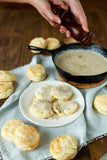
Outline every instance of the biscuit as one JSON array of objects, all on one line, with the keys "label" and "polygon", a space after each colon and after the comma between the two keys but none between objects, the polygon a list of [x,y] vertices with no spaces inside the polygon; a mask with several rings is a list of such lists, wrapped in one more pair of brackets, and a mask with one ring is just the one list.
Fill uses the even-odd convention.
[{"label": "biscuit", "polygon": [[57,99],[65,100],[69,100],[71,98],[72,94],[72,92],[69,87],[64,84],[62,85],[58,85],[52,88],[52,95]]},{"label": "biscuit", "polygon": [[14,91],[13,85],[12,82],[0,82],[0,99],[4,99],[10,96]]},{"label": "biscuit", "polygon": [[[47,43],[45,39],[41,37],[37,37],[37,38],[32,39],[29,45],[32,46],[34,46],[39,47],[44,49],[45,47],[46,49]],[[31,50],[32,53],[40,53],[40,51],[37,51]]]},{"label": "biscuit", "polygon": [[37,96],[33,96],[30,102],[30,105],[32,105],[39,101],[36,97]]},{"label": "biscuit", "polygon": [[0,71],[0,82],[3,82],[1,81],[5,82],[12,81],[16,81],[16,79],[14,74],[7,71],[1,70]]},{"label": "biscuit", "polygon": [[94,102],[94,108],[100,113],[104,115],[107,115],[107,95],[101,94],[100,94],[96,96]]},{"label": "biscuit", "polygon": [[77,43],[79,41],[77,41],[73,38],[67,38],[67,36],[64,40],[64,43],[67,44],[73,43]]},{"label": "biscuit", "polygon": [[34,64],[36,65],[31,65],[28,70],[27,73],[27,77],[32,81],[36,82],[44,80],[46,77],[46,71],[43,65],[39,64]]},{"label": "biscuit", "polygon": [[40,134],[39,132],[34,126],[30,125],[23,125],[21,126],[16,128],[14,136],[14,142],[17,147],[22,150],[26,151],[30,151],[34,149],[39,145],[40,141]]},{"label": "biscuit", "polygon": [[38,87],[35,93],[36,98],[42,101],[50,101],[50,102],[54,100],[54,97],[53,97],[51,92],[52,88],[53,87],[49,85],[46,85]]},{"label": "biscuit", "polygon": [[46,39],[47,47],[46,48],[50,50],[55,49],[61,46],[60,41],[56,38],[50,37]]},{"label": "biscuit", "polygon": [[61,136],[56,138],[52,140],[51,144],[50,145],[50,150],[53,156],[53,158],[55,158],[57,160],[68,160],[72,159],[76,156],[77,152],[77,141],[73,136],[69,135],[63,135]]},{"label": "biscuit", "polygon": [[9,141],[14,141],[14,134],[17,127],[21,125],[24,125],[23,121],[17,119],[13,119],[11,120],[10,120],[4,124],[4,126],[2,128],[1,133],[2,137]]},{"label": "biscuit", "polygon": [[78,107],[77,103],[71,100],[66,101],[58,100],[53,103],[53,107],[54,113],[55,111],[58,115],[62,116],[66,115],[70,115],[76,112],[78,108]]},{"label": "biscuit", "polygon": [[52,109],[52,103],[47,101],[37,101],[36,103],[30,106],[30,112],[34,117],[39,118],[47,118],[51,117],[54,113]]}]

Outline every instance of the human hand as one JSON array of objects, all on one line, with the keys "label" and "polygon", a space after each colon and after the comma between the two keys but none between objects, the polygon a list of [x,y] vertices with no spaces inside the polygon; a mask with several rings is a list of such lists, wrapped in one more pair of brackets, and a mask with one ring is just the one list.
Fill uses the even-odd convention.
[{"label": "human hand", "polygon": [[[61,8],[68,9],[69,7],[71,11],[77,18],[77,19],[82,26],[83,30],[87,31],[88,32],[87,24],[87,20],[83,9],[80,2],[78,1],[80,0],[27,0],[29,4],[33,5],[38,11],[52,26],[56,26],[56,25],[61,23],[61,19],[56,15],[52,12],[51,7],[49,1],[51,1],[55,4],[61,6]],[[60,30],[61,33],[65,33],[68,38],[71,37],[70,31],[65,28],[65,27],[61,25]]]},{"label": "human hand", "polygon": [[[88,32],[87,21],[84,11],[81,4],[79,0],[53,0],[53,3],[57,5],[59,5],[63,8],[64,8],[62,4],[61,6],[62,1],[66,6],[70,7],[71,12],[76,16],[77,20],[82,26],[83,30],[86,30],[84,31]],[[71,37],[70,31],[68,30],[63,26],[60,27],[60,32],[62,33],[66,33],[66,35],[68,38]]]},{"label": "human hand", "polygon": [[61,19],[56,15],[52,12],[51,7],[49,3],[49,0],[27,0],[28,3],[34,6],[43,17],[53,26],[57,26],[56,25],[61,23]]}]

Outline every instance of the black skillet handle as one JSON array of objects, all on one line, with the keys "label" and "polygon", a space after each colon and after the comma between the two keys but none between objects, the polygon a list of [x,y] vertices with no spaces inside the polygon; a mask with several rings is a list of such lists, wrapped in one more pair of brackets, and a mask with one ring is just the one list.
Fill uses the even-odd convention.
[{"label": "black skillet handle", "polygon": [[27,49],[36,51],[40,51],[40,52],[52,54],[56,52],[55,51],[54,49],[52,50],[44,49],[39,47],[33,46],[28,46]]}]

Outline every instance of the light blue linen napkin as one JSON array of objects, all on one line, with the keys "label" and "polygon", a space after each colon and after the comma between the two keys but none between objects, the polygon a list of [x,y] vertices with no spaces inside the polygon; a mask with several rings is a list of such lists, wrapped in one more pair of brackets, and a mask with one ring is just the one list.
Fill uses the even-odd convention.
[{"label": "light blue linen napkin", "polygon": [[[53,128],[43,127],[36,125],[33,124],[39,131],[40,133],[40,143],[38,147],[35,150],[27,152],[28,151],[22,151],[17,148],[14,143],[8,141],[4,139],[3,139],[0,134],[0,150],[2,154],[3,158],[3,160],[24,160],[28,159],[39,160],[44,160],[48,158],[52,158],[52,156],[49,149],[50,145],[50,143],[54,138],[65,134],[69,134],[73,136],[77,139],[79,145],[78,150],[78,152],[81,148],[89,143],[94,140],[107,135],[107,116],[102,115],[95,110],[94,110],[92,106],[93,100],[96,95],[101,93],[106,94],[107,94],[107,90],[103,88],[107,82],[107,81],[97,87],[89,89],[80,89],[85,99],[86,103],[85,109],[81,116],[70,124],[60,127]],[[16,76],[17,83],[14,84],[15,90],[15,91],[6,101],[0,109],[0,131],[5,122],[6,122],[11,119],[21,119],[26,124],[32,124],[32,123],[27,120],[22,114],[19,109],[19,98],[24,89],[28,87],[31,82],[29,80],[26,75],[28,69],[30,65],[38,63],[41,63],[45,67],[47,72],[47,76],[46,80],[59,80],[57,74],[55,67],[53,63],[52,58],[51,56],[47,56],[35,55],[32,60],[31,63],[13,70],[12,71]]]}]

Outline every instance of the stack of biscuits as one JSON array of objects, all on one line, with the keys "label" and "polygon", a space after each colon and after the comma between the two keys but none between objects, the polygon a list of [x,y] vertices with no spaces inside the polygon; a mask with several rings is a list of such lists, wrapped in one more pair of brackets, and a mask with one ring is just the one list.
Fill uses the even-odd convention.
[{"label": "stack of biscuits", "polygon": [[11,82],[16,81],[15,75],[14,74],[7,71],[1,70],[0,71],[0,100],[8,98],[14,91],[13,83]]},{"label": "stack of biscuits", "polygon": [[76,112],[78,108],[78,107],[77,103],[73,100],[72,99],[73,94],[71,90],[67,85],[64,84],[62,85],[53,86],[49,85],[45,85],[41,86],[36,89],[34,97],[29,108],[30,113],[35,117],[38,118],[49,118],[55,115],[57,115],[57,117],[61,117],[66,115],[70,115]]},{"label": "stack of biscuits", "polygon": [[40,134],[39,132],[34,126],[25,124],[24,125],[23,121],[22,121],[18,119],[13,119],[6,122],[2,128],[1,133],[2,137],[9,141],[14,142],[15,145],[21,150],[25,151],[29,151],[33,150],[39,145],[40,139]]}]

